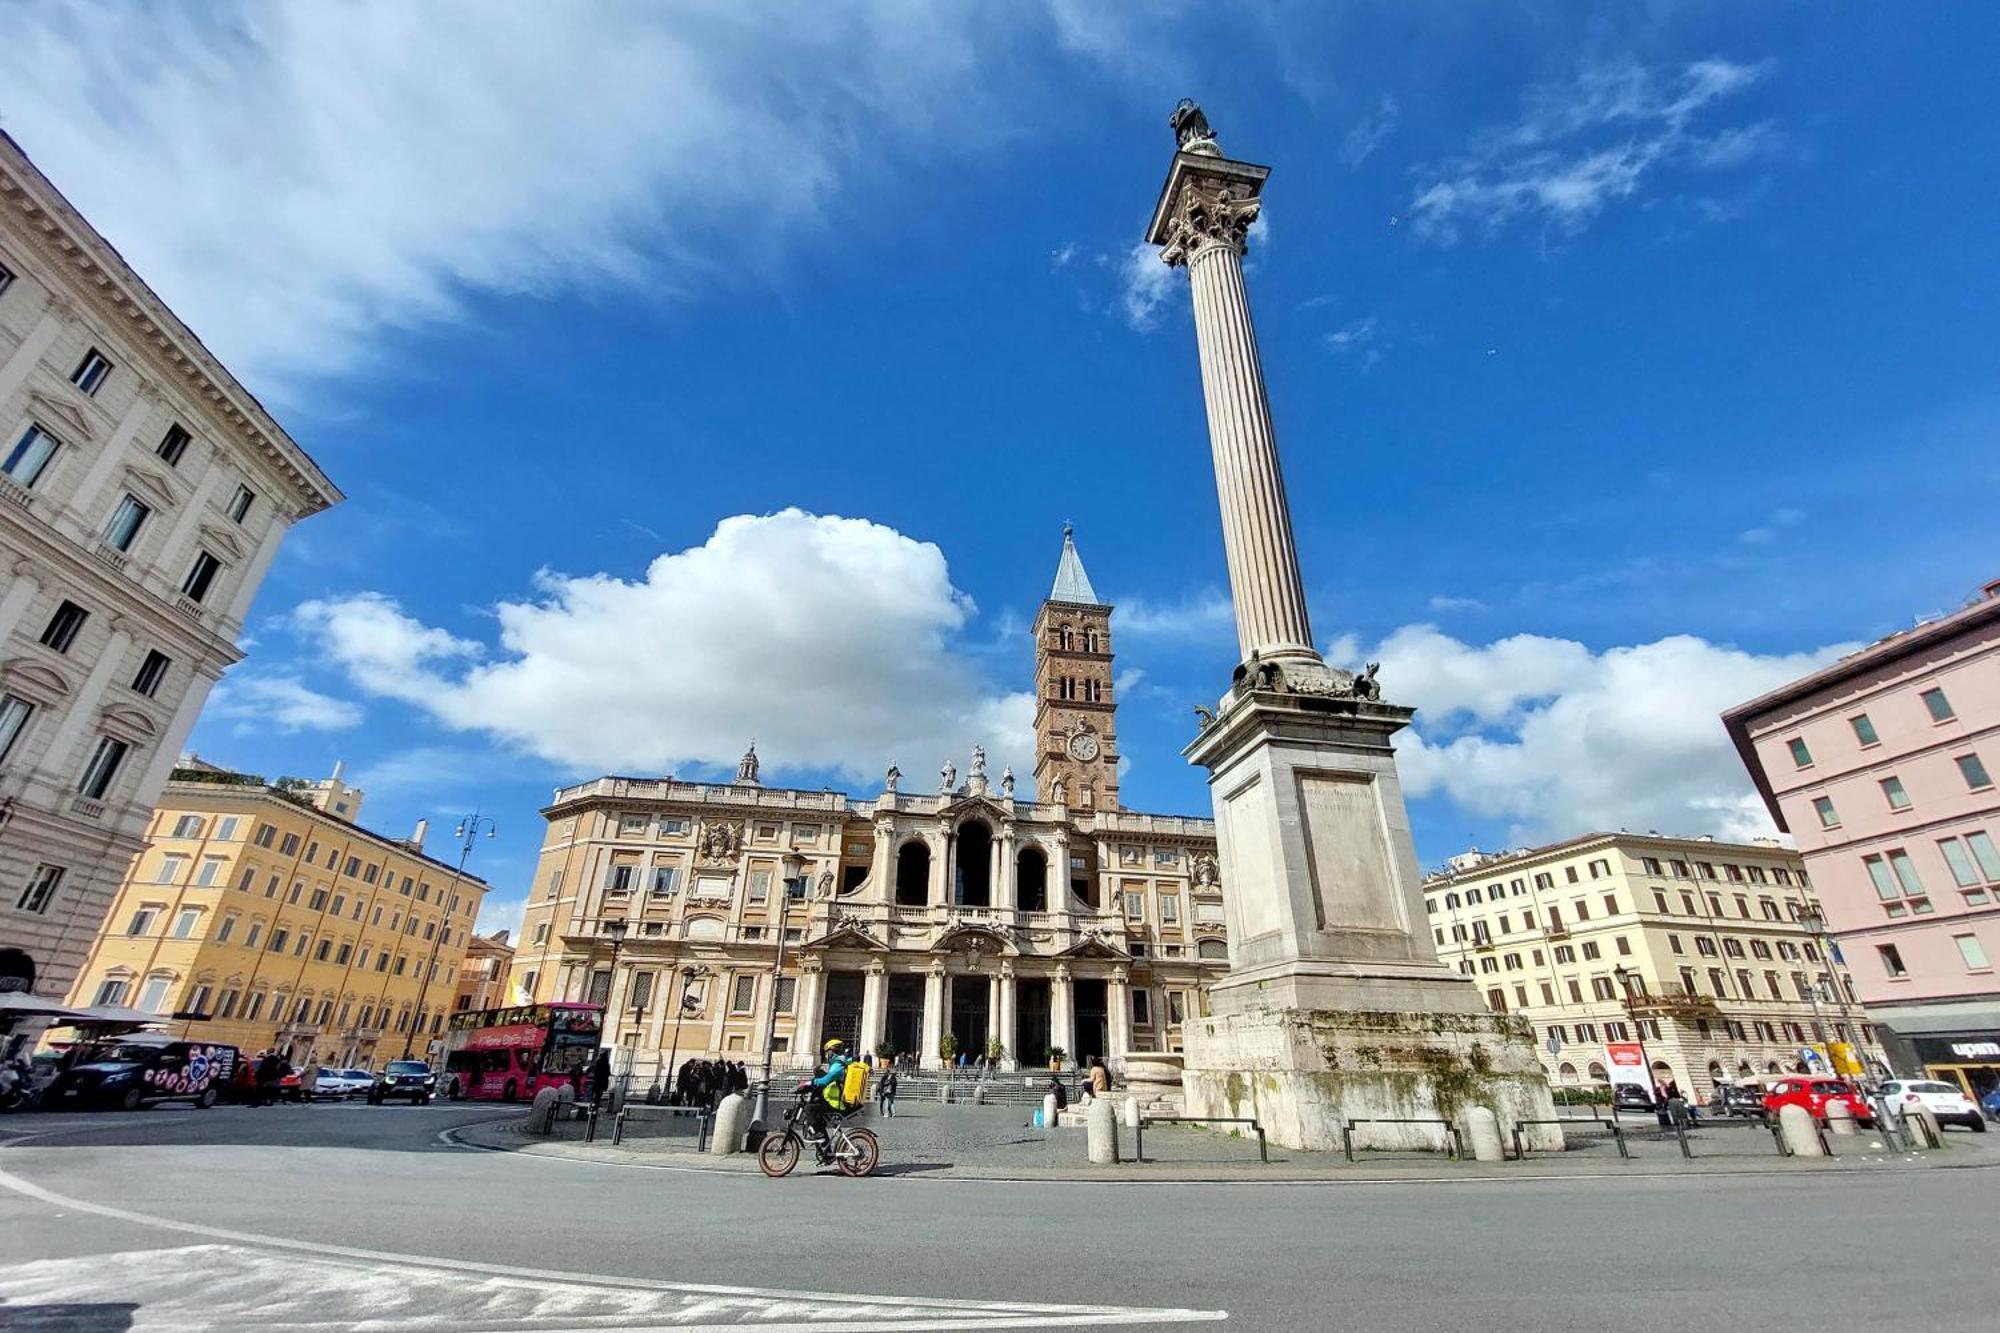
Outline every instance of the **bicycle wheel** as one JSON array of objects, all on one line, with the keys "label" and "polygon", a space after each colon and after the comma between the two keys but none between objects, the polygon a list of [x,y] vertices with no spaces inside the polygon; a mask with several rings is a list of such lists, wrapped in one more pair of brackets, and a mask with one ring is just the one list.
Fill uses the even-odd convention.
[{"label": "bicycle wheel", "polygon": [[758,1163],[761,1170],[770,1178],[781,1178],[789,1174],[798,1163],[801,1153],[801,1141],[795,1133],[787,1131],[766,1134],[758,1150]]},{"label": "bicycle wheel", "polygon": [[872,1131],[865,1129],[852,1129],[844,1132],[847,1143],[837,1156],[836,1162],[837,1168],[842,1174],[852,1177],[864,1177],[870,1175],[879,1163],[880,1155],[879,1142]]}]

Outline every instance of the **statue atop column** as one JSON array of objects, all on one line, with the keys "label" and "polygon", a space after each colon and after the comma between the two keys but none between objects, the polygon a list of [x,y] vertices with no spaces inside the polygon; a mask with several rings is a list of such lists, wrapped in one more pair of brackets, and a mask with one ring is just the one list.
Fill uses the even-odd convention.
[{"label": "statue atop column", "polygon": [[886,794],[896,794],[901,775],[900,768],[892,762],[886,772],[884,790]]},{"label": "statue atop column", "polygon": [[954,761],[947,758],[942,765],[940,771],[940,793],[949,794],[955,790],[957,783],[957,768]]},{"label": "statue atop column", "polygon": [[1016,780],[1010,766],[1003,770],[1000,789],[1003,798],[1010,799],[1014,797]]},{"label": "statue atop column", "polygon": [[1177,145],[1180,151],[1220,157],[1220,150],[1204,112],[1191,98],[1182,98],[1174,109],[1169,122],[1176,136]]},{"label": "statue atop column", "polygon": [[986,754],[982,745],[975,744],[971,751],[971,762],[968,776],[970,780],[976,783],[983,783],[987,776]]}]

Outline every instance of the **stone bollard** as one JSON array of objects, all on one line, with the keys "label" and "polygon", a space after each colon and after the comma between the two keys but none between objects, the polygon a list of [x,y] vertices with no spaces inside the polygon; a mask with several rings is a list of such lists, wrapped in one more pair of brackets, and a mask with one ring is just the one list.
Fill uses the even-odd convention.
[{"label": "stone bollard", "polygon": [[1118,1129],[1116,1109],[1108,1098],[1097,1098],[1091,1102],[1086,1114],[1088,1160],[1093,1164],[1115,1164],[1118,1160]]},{"label": "stone bollard", "polygon": [[1056,1129],[1058,1116],[1056,1096],[1052,1093],[1048,1093],[1042,1100],[1041,1122],[1043,1129]]},{"label": "stone bollard", "polygon": [[1475,1105],[1466,1112],[1466,1136],[1472,1157],[1478,1161],[1501,1161],[1506,1159],[1497,1115],[1491,1109]]},{"label": "stone bollard", "polygon": [[1792,1155],[1802,1157],[1819,1157],[1827,1155],[1818,1135],[1814,1117],[1805,1106],[1793,1104],[1780,1107],[1778,1114],[1779,1126],[1784,1143]]},{"label": "stone bollard", "polygon": [[954,1100],[954,1086],[949,1080],[941,1080],[938,1087],[938,1099],[941,1104],[951,1104]]},{"label": "stone bollard", "polygon": [[1135,1096],[1128,1095],[1124,1100],[1122,1110],[1123,1125],[1127,1128],[1135,1130],[1139,1129],[1140,1111],[1138,1100]]},{"label": "stone bollard", "polygon": [[1923,1148],[1941,1147],[1943,1143],[1941,1126],[1934,1113],[1922,1106],[1910,1106],[1903,1114],[1906,1125],[1910,1128],[1916,1146]]},{"label": "stone bollard", "polygon": [[752,1103],[740,1093],[731,1093],[722,1099],[715,1111],[708,1150],[711,1154],[726,1155],[742,1152],[750,1123]]},{"label": "stone bollard", "polygon": [[531,1135],[546,1135],[551,1133],[559,1102],[558,1092],[553,1088],[545,1087],[535,1094],[528,1117],[527,1130]]},{"label": "stone bollard", "polygon": [[1858,1134],[1852,1108],[1844,1101],[1837,1099],[1828,1100],[1826,1108],[1826,1126],[1829,1134],[1835,1137],[1850,1137]]},{"label": "stone bollard", "polygon": [[974,1105],[987,1105],[988,1092],[987,1085],[983,1081],[974,1087]]}]

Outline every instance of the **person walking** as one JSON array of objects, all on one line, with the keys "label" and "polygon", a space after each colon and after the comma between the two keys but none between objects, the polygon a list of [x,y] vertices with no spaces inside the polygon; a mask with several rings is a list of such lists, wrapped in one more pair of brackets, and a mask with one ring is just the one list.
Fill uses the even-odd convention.
[{"label": "person walking", "polygon": [[321,1068],[317,1061],[309,1061],[300,1074],[300,1094],[302,1102],[309,1104],[313,1101],[321,1072]]},{"label": "person walking", "polygon": [[275,1050],[266,1049],[258,1060],[255,1073],[256,1089],[256,1106],[268,1106],[275,1104],[278,1098],[284,1071],[284,1063]]},{"label": "person walking", "polygon": [[898,1083],[898,1076],[894,1069],[890,1067],[882,1076],[878,1085],[878,1103],[880,1115],[893,1119],[895,1115],[895,1100]]},{"label": "person walking", "polygon": [[600,1047],[595,1054],[590,1071],[588,1095],[590,1100],[602,1105],[609,1093],[612,1075],[612,1060],[608,1049]]}]

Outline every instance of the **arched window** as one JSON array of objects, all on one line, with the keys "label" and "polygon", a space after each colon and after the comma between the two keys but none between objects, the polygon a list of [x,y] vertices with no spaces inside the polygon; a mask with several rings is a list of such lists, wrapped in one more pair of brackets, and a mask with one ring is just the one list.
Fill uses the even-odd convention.
[{"label": "arched window", "polygon": [[1210,938],[1200,940],[1197,944],[1197,957],[1204,959],[1213,959],[1226,960],[1228,955],[1226,941]]},{"label": "arched window", "polygon": [[1558,1078],[1565,1082],[1574,1082],[1577,1077],[1577,1069],[1572,1063],[1564,1062],[1559,1066]]},{"label": "arched window", "polygon": [[1103,651],[1101,639],[1098,631],[1093,628],[1086,630],[1084,638],[1085,642],[1085,652],[1096,654]]},{"label": "arched window", "polygon": [[924,906],[929,902],[930,866],[931,859],[929,847],[920,840],[911,840],[898,849],[895,877],[895,901],[900,906]]},{"label": "arched window", "polygon": [[1604,1066],[1600,1062],[1593,1061],[1588,1064],[1588,1078],[1598,1082],[1609,1082],[1608,1074]]},{"label": "arched window", "polygon": [[991,905],[991,864],[992,830],[985,822],[971,818],[959,827],[955,860],[956,880],[953,900],[957,905],[985,907]]},{"label": "arched window", "polygon": [[1057,646],[1063,650],[1074,650],[1074,631],[1069,625],[1062,625],[1057,628]]},{"label": "arched window", "polygon": [[1024,911],[1048,911],[1047,875],[1049,862],[1040,848],[1030,845],[1022,848],[1017,856],[1016,881],[1018,907]]}]

